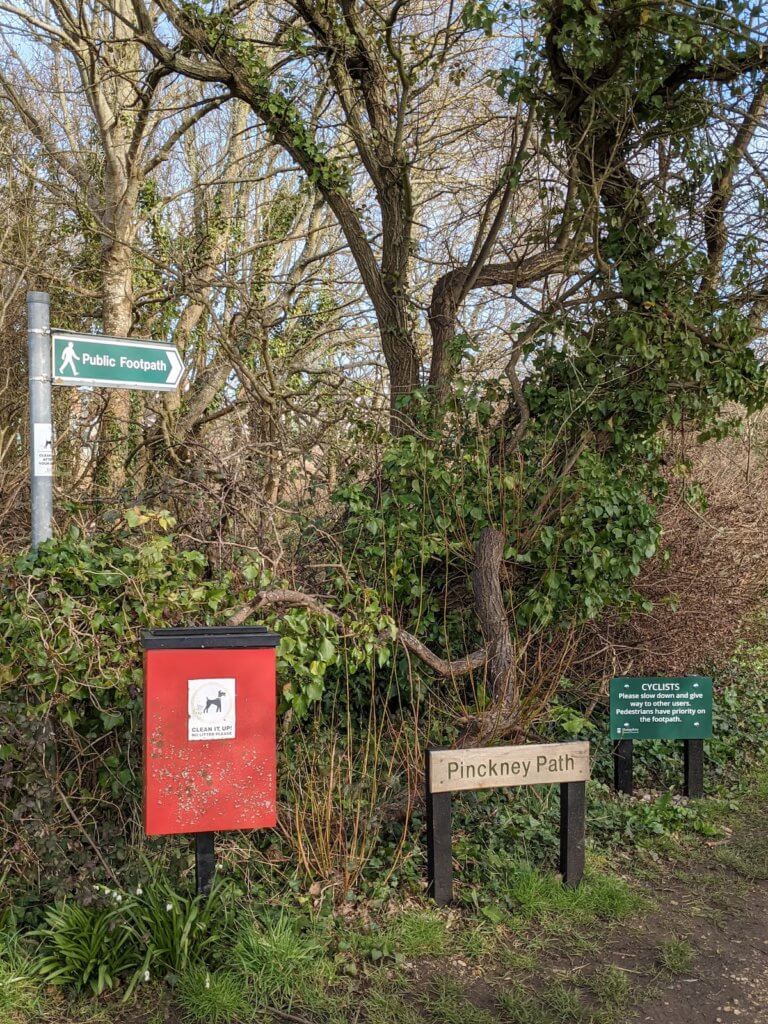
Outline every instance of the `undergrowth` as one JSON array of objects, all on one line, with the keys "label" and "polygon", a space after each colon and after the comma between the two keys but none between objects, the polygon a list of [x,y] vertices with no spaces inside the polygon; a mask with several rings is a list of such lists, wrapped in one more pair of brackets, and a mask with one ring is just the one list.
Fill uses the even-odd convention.
[{"label": "undergrowth", "polygon": [[[389,870],[398,829],[390,830],[382,814],[380,832],[368,834],[369,859],[354,875],[356,885],[321,883],[290,862],[278,836],[272,836],[270,867],[237,837],[221,844],[223,867],[208,900],[191,893],[189,863],[181,873],[162,845],[152,845],[153,858],[134,861],[126,870],[131,884],[83,887],[47,905],[6,902],[0,916],[0,1019],[13,1024],[53,1021],[72,998],[98,996],[114,1007],[170,1001],[186,1023],[251,1024],[271,1013],[315,1022],[408,1023],[428,1019],[434,1024],[553,1024],[566,1019],[585,1024],[607,1024],[620,1018],[629,998],[626,976],[606,967],[576,986],[556,979],[532,990],[526,981],[506,983],[479,1006],[469,996],[465,982],[445,971],[490,964],[514,978],[527,979],[554,942],[590,954],[591,937],[612,922],[641,918],[649,899],[611,867],[630,850],[638,869],[696,835],[723,835],[729,813],[767,797],[762,791],[744,796],[749,779],[768,754],[762,681],[768,673],[768,648],[744,648],[717,681],[716,739],[708,743],[706,780],[712,799],[688,802],[675,795],[681,776],[681,749],[676,744],[637,743],[635,753],[638,794],[633,800],[615,795],[609,785],[611,762],[604,721],[582,719],[578,708],[561,705],[541,730],[550,741],[580,736],[593,741],[594,776],[588,787],[588,873],[578,889],[565,888],[554,871],[558,831],[558,792],[553,786],[459,794],[454,802],[454,851],[458,910],[440,911],[423,903],[423,822],[417,812],[401,831],[397,871]],[[759,829],[746,826],[712,857],[750,880],[768,875],[766,845]],[[672,936],[659,944],[656,962],[661,974],[685,974],[694,955],[686,940]]]}]

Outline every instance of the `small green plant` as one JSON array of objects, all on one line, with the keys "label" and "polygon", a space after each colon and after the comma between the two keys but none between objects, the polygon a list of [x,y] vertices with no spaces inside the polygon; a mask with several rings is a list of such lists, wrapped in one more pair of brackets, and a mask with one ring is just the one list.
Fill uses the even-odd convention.
[{"label": "small green plant", "polygon": [[239,933],[232,953],[232,963],[247,979],[258,1002],[262,1005],[288,1008],[296,1002],[311,1000],[313,991],[323,982],[331,979],[333,972],[332,962],[325,957],[323,945],[314,935],[302,933],[294,922],[282,914],[276,920],[263,924],[253,920],[247,923]]},{"label": "small green plant", "polygon": [[659,966],[669,973],[681,975],[687,973],[690,969],[695,955],[692,945],[686,940],[674,937],[663,941],[659,947],[656,959]]},{"label": "small green plant", "polygon": [[136,934],[147,947],[148,953],[146,967],[153,977],[164,977],[170,974],[178,974],[196,964],[206,964],[228,928],[232,912],[232,904],[228,884],[217,875],[207,896],[180,893],[167,878],[149,870],[154,876],[144,885],[130,892],[120,893],[127,917]]},{"label": "small green plant", "polygon": [[589,982],[589,986],[602,1008],[614,1010],[626,1009],[631,1000],[632,988],[628,974],[613,966],[607,966],[595,973]]},{"label": "small green plant", "polygon": [[131,891],[98,886],[97,891],[104,903],[87,907],[71,901],[59,903],[46,912],[42,926],[31,935],[41,941],[41,954],[36,963],[36,970],[45,983],[65,986],[77,992],[90,991],[97,995],[122,983],[126,985],[125,999],[129,998],[139,983],[158,978],[173,977],[194,966],[207,964],[228,926],[231,905],[226,884],[217,879],[207,897],[179,893],[165,877],[156,874],[153,879]]},{"label": "small green plant", "polygon": [[135,933],[126,920],[124,909],[118,902],[111,906],[99,907],[85,907],[70,901],[56,904],[45,912],[43,925],[32,934],[41,941],[41,954],[36,963],[36,970],[46,984],[66,986],[77,992],[88,991],[98,995],[113,987],[130,975],[138,978],[145,969],[149,954],[141,950]]},{"label": "small green plant", "polygon": [[184,971],[179,978],[176,993],[184,1021],[194,1024],[231,1024],[248,1019],[251,1015],[245,983],[236,973],[228,971],[209,972],[205,967],[197,966]]}]

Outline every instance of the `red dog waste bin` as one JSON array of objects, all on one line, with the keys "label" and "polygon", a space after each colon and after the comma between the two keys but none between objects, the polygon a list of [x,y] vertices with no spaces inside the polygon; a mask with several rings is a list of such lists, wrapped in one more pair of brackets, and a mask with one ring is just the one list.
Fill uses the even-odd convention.
[{"label": "red dog waste bin", "polygon": [[147,835],[197,833],[270,827],[276,824],[276,649],[280,636],[261,627],[154,629],[143,634],[145,686],[144,723],[144,824]]}]

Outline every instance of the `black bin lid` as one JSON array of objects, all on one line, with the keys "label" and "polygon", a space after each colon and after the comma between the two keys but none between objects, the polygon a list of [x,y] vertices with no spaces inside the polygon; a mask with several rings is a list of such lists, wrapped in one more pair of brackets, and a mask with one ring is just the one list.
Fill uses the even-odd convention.
[{"label": "black bin lid", "polygon": [[146,650],[202,649],[238,649],[273,648],[277,646],[281,638],[279,634],[272,632],[261,626],[228,626],[222,627],[202,626],[200,627],[185,627],[163,628],[142,631],[141,639],[142,647]]}]

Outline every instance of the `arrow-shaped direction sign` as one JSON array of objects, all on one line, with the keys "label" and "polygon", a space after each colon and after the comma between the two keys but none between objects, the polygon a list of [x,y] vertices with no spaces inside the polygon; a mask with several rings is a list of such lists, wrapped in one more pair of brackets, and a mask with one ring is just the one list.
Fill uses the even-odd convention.
[{"label": "arrow-shaped direction sign", "polygon": [[51,331],[53,384],[60,385],[88,387],[99,386],[114,388],[160,391],[172,391],[177,388],[183,372],[183,364],[177,349],[171,345],[149,341],[140,341],[96,335],[85,335],[60,331]]}]

